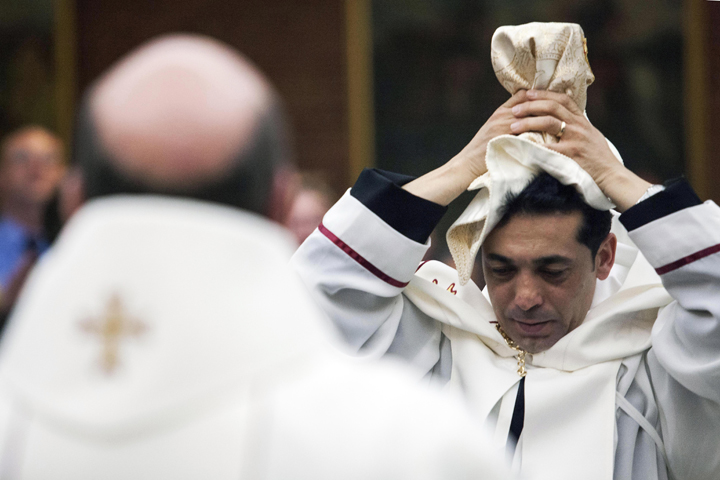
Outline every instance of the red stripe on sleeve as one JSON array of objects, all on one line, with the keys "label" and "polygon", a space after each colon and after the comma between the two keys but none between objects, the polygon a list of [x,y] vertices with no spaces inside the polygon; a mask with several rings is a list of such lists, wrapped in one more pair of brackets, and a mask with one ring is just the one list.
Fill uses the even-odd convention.
[{"label": "red stripe on sleeve", "polygon": [[349,246],[330,231],[321,223],[318,227],[319,231],[324,234],[327,238],[342,250],[349,256],[374,275],[389,284],[399,288],[403,288],[408,285],[409,282],[401,282],[389,276],[376,267]]},{"label": "red stripe on sleeve", "polygon": [[720,252],[720,244],[717,244],[682,258],[676,261],[656,269],[656,272],[660,275],[668,273],[710,255]]}]

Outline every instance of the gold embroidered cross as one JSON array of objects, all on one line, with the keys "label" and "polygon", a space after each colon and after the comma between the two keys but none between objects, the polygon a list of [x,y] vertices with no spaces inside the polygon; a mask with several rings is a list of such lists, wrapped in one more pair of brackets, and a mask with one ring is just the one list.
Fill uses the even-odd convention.
[{"label": "gold embroidered cross", "polygon": [[119,296],[115,294],[110,299],[107,305],[105,313],[101,319],[87,319],[78,324],[83,331],[99,336],[103,344],[103,349],[100,364],[105,373],[109,375],[113,373],[119,364],[119,346],[123,337],[138,337],[146,331],[147,327],[140,321],[126,316],[125,309]]}]

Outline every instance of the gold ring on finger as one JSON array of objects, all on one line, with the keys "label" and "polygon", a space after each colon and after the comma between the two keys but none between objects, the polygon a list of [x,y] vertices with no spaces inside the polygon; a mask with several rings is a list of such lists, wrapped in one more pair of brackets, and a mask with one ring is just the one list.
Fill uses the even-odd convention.
[{"label": "gold ring on finger", "polygon": [[563,135],[565,131],[566,127],[566,122],[564,121],[561,122],[561,127],[559,131],[556,135],[556,136],[559,140]]}]

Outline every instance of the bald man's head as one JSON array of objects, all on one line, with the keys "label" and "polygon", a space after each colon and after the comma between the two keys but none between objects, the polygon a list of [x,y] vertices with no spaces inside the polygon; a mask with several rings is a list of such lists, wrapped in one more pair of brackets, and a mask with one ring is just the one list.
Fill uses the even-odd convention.
[{"label": "bald man's head", "polygon": [[75,156],[84,173],[87,197],[124,193],[151,193],[184,196],[223,203],[266,214],[274,174],[279,166],[289,161],[284,119],[276,98],[268,83],[251,63],[232,49],[214,40],[199,36],[173,35],[153,41],[128,55],[101,77],[84,98],[76,131]]}]

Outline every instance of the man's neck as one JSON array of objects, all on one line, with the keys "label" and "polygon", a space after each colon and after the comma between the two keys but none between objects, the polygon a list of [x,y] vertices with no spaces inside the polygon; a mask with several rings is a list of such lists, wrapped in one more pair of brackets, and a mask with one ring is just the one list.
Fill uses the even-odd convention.
[{"label": "man's neck", "polygon": [[6,200],[3,204],[2,213],[2,217],[9,219],[24,227],[30,234],[40,234],[43,230],[43,223],[44,213],[43,208],[37,205],[31,205],[20,202],[10,200]]}]

